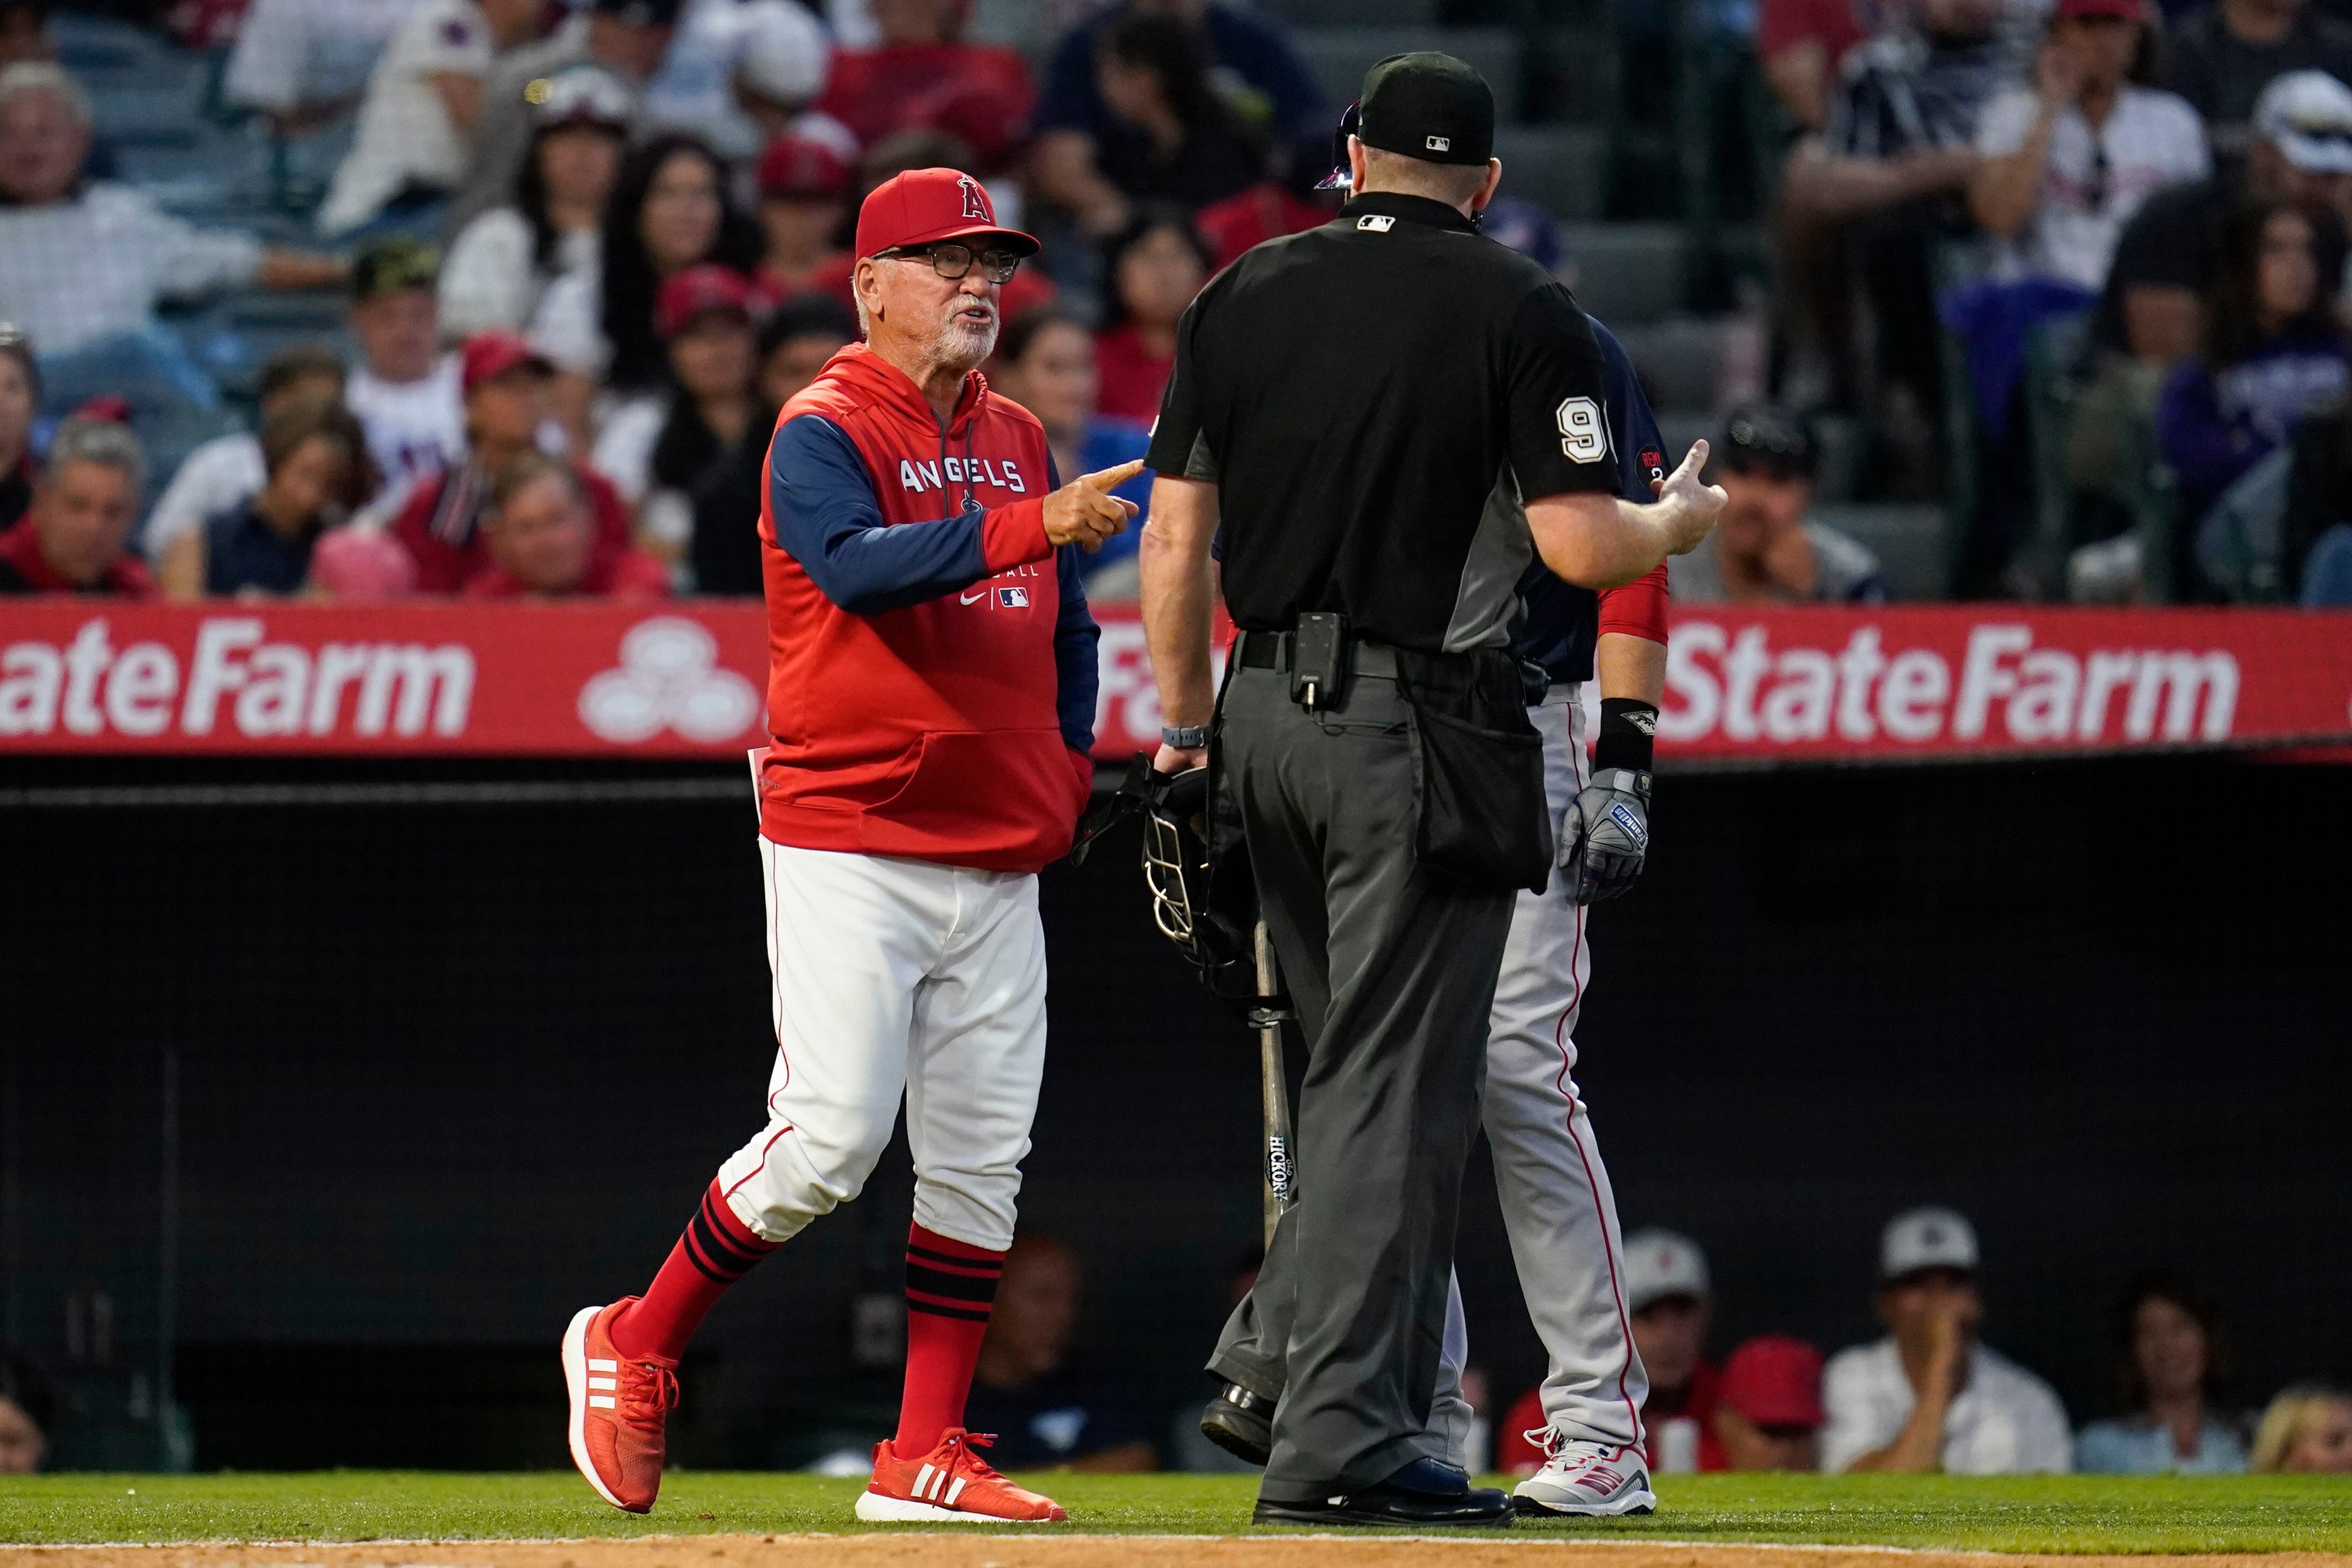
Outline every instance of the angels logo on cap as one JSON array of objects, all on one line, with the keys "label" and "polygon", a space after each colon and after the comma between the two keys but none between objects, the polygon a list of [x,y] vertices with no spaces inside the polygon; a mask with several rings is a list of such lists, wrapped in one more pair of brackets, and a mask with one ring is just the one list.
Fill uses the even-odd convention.
[{"label": "angels logo on cap", "polygon": [[977,181],[968,175],[960,177],[959,184],[963,195],[963,217],[991,223],[995,220],[984,190]]}]

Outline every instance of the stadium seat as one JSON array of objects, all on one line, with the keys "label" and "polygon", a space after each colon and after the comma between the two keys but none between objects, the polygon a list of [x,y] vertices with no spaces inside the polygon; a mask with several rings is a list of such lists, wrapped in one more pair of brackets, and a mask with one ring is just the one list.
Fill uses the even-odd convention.
[{"label": "stadium seat", "polygon": [[1611,171],[1609,132],[1598,127],[1570,124],[1504,125],[1497,129],[1495,151],[1505,165],[1506,189],[1513,195],[1536,202],[1561,219],[1590,220],[1601,217],[1607,199]]},{"label": "stadium seat", "polygon": [[1937,504],[1846,504],[1819,505],[1812,513],[1814,520],[1838,529],[1870,549],[1879,559],[1892,598],[1898,601],[1934,601],[1945,597],[1949,580],[1950,552],[1945,538],[1949,520]]},{"label": "stadium seat", "polygon": [[1332,103],[1343,105],[1357,97],[1365,73],[1383,57],[1399,53],[1432,49],[1451,53],[1476,68],[1495,90],[1498,117],[1506,124],[1520,117],[1522,45],[1517,36],[1507,28],[1429,28],[1404,26],[1350,26],[1302,29],[1293,36],[1301,55]]}]

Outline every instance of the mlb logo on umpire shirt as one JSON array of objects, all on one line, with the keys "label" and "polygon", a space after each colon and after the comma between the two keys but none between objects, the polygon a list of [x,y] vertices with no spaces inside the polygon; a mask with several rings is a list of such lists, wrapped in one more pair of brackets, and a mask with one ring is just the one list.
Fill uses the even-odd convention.
[{"label": "mlb logo on umpire shirt", "polygon": [[1031,603],[1028,589],[1018,587],[1005,587],[997,590],[997,598],[1000,607],[1010,609],[1027,609]]}]

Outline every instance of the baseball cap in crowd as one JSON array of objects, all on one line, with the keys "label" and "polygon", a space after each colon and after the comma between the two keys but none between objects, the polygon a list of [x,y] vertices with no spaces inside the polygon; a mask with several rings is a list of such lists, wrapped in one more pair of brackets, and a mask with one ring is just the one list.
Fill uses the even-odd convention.
[{"label": "baseball cap in crowd", "polygon": [[1041,243],[1028,234],[999,226],[988,192],[975,177],[947,167],[906,171],[877,186],[863,202],[856,228],[856,256],[868,258],[888,250],[952,240],[973,242],[991,240],[1024,256],[1037,253]]},{"label": "baseball cap in crowd", "polygon": [[510,330],[498,329],[479,333],[466,341],[461,350],[461,376],[463,391],[468,394],[479,386],[520,368],[530,368],[548,376],[555,373],[556,366],[520,334]]},{"label": "baseball cap in crowd", "polygon": [[1815,1428],[1826,1423],[1819,1396],[1824,1358],[1812,1345],[1790,1335],[1768,1334],[1750,1339],[1736,1349],[1722,1367],[1718,1396],[1750,1423],[1760,1428]]},{"label": "baseball cap in crowd", "polygon": [[1492,155],[1496,112],[1492,91],[1480,75],[1465,62],[1444,53],[1423,51],[1391,56],[1374,66],[1363,80],[1356,135],[1367,145],[1433,163],[1483,166]]},{"label": "baseball cap in crowd", "polygon": [[2147,20],[2144,0],[2059,0],[2052,14],[2054,19],[2113,18],[2138,24]]},{"label": "baseball cap in crowd", "polygon": [[579,65],[528,84],[524,97],[532,104],[535,124],[542,129],[578,125],[605,127],[626,131],[635,117],[635,96],[625,85],[610,73],[595,66]]},{"label": "baseball cap in crowd", "polygon": [[1677,1233],[1654,1227],[1627,1238],[1624,1242],[1624,1270],[1626,1310],[1633,1313],[1663,1298],[1681,1296],[1703,1301],[1709,1298],[1712,1287],[1704,1253],[1694,1241]]},{"label": "baseball cap in crowd", "polygon": [[405,238],[391,238],[375,243],[360,252],[352,267],[352,289],[354,299],[362,304],[408,289],[432,290],[436,287],[440,262],[439,252],[420,242]]},{"label": "baseball cap in crowd", "polygon": [[773,102],[788,105],[803,103],[816,97],[824,88],[830,58],[830,46],[822,25],[811,10],[795,0],[754,0],[740,11],[737,22],[737,78],[752,91]]},{"label": "baseball cap in crowd", "polygon": [[1948,1269],[1972,1272],[1979,1264],[1977,1238],[1969,1221],[1957,1212],[1942,1207],[1921,1207],[1900,1214],[1888,1223],[1882,1239],[1880,1270],[1882,1281],[1891,1281],[1924,1269]]},{"label": "baseball cap in crowd", "polygon": [[1815,468],[1816,451],[1812,437],[1802,422],[1780,409],[1766,405],[1751,405],[1737,411],[1727,422],[1715,456],[1729,469],[1742,474],[1761,471],[1780,477],[1811,477]]},{"label": "baseball cap in crowd", "polygon": [[675,26],[685,0],[593,0],[591,10],[634,26]]},{"label": "baseball cap in crowd", "polygon": [[735,269],[719,264],[703,264],[682,269],[665,281],[656,294],[655,315],[656,330],[665,340],[677,337],[700,318],[708,314],[723,313],[737,316],[748,322],[754,314],[759,297],[751,281]]},{"label": "baseball cap in crowd", "polygon": [[2253,134],[2275,146],[2293,166],[2308,174],[2337,174],[2352,172],[2352,89],[2324,70],[2307,69],[2280,74],[2264,88],[2251,116]]},{"label": "baseball cap in crowd", "polygon": [[758,169],[759,187],[762,197],[782,200],[828,200],[847,195],[855,174],[848,159],[826,141],[789,132],[772,140],[762,153]]}]

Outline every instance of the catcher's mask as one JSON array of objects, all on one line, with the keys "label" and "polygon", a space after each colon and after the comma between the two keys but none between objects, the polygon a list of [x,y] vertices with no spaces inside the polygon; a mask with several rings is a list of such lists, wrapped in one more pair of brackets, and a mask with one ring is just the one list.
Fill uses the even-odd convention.
[{"label": "catcher's mask", "polygon": [[1141,867],[1151,901],[1154,924],[1221,997],[1236,1003],[1255,996],[1255,956],[1249,934],[1211,905],[1212,853],[1204,831],[1209,806],[1209,775],[1203,767],[1167,775],[1153,770],[1147,757],[1138,754],[1118,790],[1096,807],[1082,824],[1070,858],[1081,863],[1097,838],[1119,818],[1131,812],[1141,817]]}]

